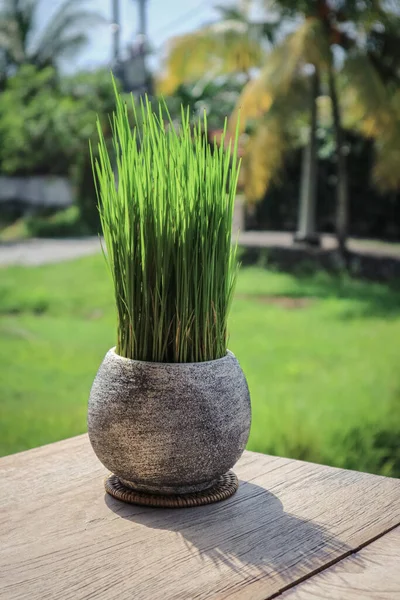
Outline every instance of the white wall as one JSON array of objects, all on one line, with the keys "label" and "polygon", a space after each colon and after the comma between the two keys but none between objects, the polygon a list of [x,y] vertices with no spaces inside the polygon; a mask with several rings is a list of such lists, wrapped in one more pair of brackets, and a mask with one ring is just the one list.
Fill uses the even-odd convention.
[{"label": "white wall", "polygon": [[43,207],[57,207],[61,208],[70,206],[73,201],[73,189],[70,182],[67,178],[59,177],[42,177],[38,176],[28,177],[8,177],[0,176],[0,205],[5,202],[16,201],[32,206]]}]

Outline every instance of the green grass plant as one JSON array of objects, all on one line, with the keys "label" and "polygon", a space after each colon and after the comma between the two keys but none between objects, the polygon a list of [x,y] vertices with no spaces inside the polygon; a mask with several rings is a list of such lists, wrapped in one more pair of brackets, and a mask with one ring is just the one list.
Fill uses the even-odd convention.
[{"label": "green grass plant", "polygon": [[[207,116],[192,126],[187,112],[182,109],[180,123],[172,123],[164,104],[160,103],[156,115],[147,99],[136,108],[133,98],[129,107],[116,92],[116,110],[112,118],[113,147],[110,152],[99,125],[98,158],[94,160],[101,220],[107,252],[106,256],[113,279],[118,318],[117,353],[127,358],[158,362],[196,362],[220,358],[227,353],[227,321],[237,273],[236,251],[231,242],[232,218],[238,173],[237,140],[225,147],[225,128],[220,145],[211,148],[207,141]],[[132,122],[142,122],[141,128],[132,127]]]}]

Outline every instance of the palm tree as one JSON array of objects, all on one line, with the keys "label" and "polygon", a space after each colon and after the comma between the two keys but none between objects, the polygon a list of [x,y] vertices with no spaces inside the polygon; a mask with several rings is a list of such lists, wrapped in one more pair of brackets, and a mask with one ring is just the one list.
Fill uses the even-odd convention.
[{"label": "palm tree", "polygon": [[[256,203],[265,193],[270,184],[279,180],[279,173],[284,163],[284,156],[290,148],[304,146],[299,201],[298,228],[295,236],[296,240],[314,244],[319,242],[315,228],[317,165],[317,100],[320,93],[320,73],[327,68],[330,59],[328,45],[324,43],[324,34],[318,19],[309,19],[277,45],[269,55],[265,65],[256,79],[246,85],[238,102],[242,129],[246,129],[247,123],[252,121],[254,134],[250,135],[244,166],[244,174],[246,198],[252,203]],[[232,114],[232,126],[237,121],[237,111]]]},{"label": "palm tree", "polygon": [[86,28],[105,21],[98,14],[82,6],[82,0],[65,0],[42,32],[38,35],[36,30],[37,16],[40,0],[0,0],[0,54],[3,60],[3,67],[6,71],[18,67],[22,64],[32,64],[39,68],[51,65],[56,66],[60,58],[66,58],[80,51],[88,39]]},{"label": "palm tree", "polygon": [[[384,28],[387,37],[398,17],[387,9],[385,0],[376,0],[370,3],[360,3],[355,0],[264,0],[266,8],[272,9],[293,28],[268,54],[262,41],[267,31],[270,41],[282,38],[282,31],[275,26],[256,27],[248,20],[248,5],[224,14],[222,23],[209,25],[193,33],[173,40],[167,57],[165,74],[160,91],[171,94],[181,82],[195,81],[207,73],[210,79],[227,72],[244,72],[248,80],[238,101],[242,131],[249,133],[246,153],[243,165],[246,197],[251,204],[263,197],[268,186],[278,178],[286,150],[294,146],[304,145],[297,239],[316,242],[315,225],[317,162],[316,130],[318,121],[317,102],[320,93],[328,94],[332,113],[336,152],[337,176],[336,199],[336,228],[339,250],[345,257],[349,214],[346,156],[348,151],[345,140],[342,111],[346,107],[350,115],[356,112],[354,105],[358,103],[363,109],[358,127],[380,116],[375,128],[377,155],[375,178],[383,188],[383,165],[390,155],[392,163],[399,158],[395,148],[399,138],[400,118],[396,119],[394,107],[397,97],[392,93],[390,97],[384,85],[376,102],[370,92],[372,70],[375,78],[381,79],[380,70],[388,69],[388,55],[371,57],[371,50],[365,42]],[[344,64],[338,69],[336,46],[345,57]],[[263,66],[256,79],[249,79],[251,68]],[[360,72],[354,77],[354,63],[361,61]],[[231,123],[236,124],[238,113],[234,111]],[[391,74],[397,67],[391,63]],[[346,86],[338,91],[338,83]],[[343,103],[347,91],[347,106]],[[361,74],[367,75],[360,81]],[[385,174],[388,183],[387,168]]]},{"label": "palm tree", "polygon": [[[395,118],[387,91],[381,79],[381,75],[371,59],[369,49],[365,42],[378,26],[388,26],[398,19],[396,15],[387,12],[385,2],[378,0],[368,3],[320,0],[280,0],[276,2],[264,2],[269,7],[278,8],[284,17],[292,18],[297,27],[276,47],[256,81],[248,84],[238,102],[241,107],[242,123],[255,118],[252,94],[259,97],[267,93],[271,99],[267,114],[273,110],[279,119],[279,106],[283,94],[294,95],[295,85],[300,73],[306,74],[306,67],[312,65],[314,72],[313,92],[311,96],[309,138],[304,157],[301,193],[299,226],[298,237],[303,238],[312,233],[314,223],[316,167],[315,138],[316,123],[315,104],[319,77],[327,90],[331,103],[336,145],[337,172],[336,203],[336,228],[339,250],[345,257],[349,215],[346,158],[347,151],[342,122],[342,107],[339,101],[334,47],[340,47],[346,58],[341,70],[349,95],[349,106],[356,99],[364,108],[363,119],[378,119],[381,138],[381,155],[384,147],[390,148],[392,158],[395,139],[399,141],[399,126],[394,134]],[[263,156],[260,146],[254,159],[263,164],[264,182],[259,184],[259,188],[264,190],[283,161],[276,156],[279,149],[283,152],[286,145],[282,144],[273,148],[272,156],[268,156],[270,148],[265,146],[264,151],[267,157]],[[374,91],[371,96],[371,76],[379,82],[379,99]],[[354,73],[355,58],[358,64],[358,71]],[[261,119],[265,123],[265,113]]]}]

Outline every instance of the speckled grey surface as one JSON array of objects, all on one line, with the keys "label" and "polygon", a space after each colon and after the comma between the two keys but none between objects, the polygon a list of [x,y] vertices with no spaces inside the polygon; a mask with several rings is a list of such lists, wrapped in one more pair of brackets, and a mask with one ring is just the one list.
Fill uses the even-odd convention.
[{"label": "speckled grey surface", "polygon": [[233,466],[242,454],[248,439],[251,417],[249,393],[245,377],[235,356],[229,350],[226,357],[209,362],[170,364],[135,361],[119,357],[112,348],[107,354],[95,378],[90,395],[88,411],[88,432],[93,449],[101,462],[127,485],[131,485],[134,489],[156,493],[187,493],[205,489]]}]

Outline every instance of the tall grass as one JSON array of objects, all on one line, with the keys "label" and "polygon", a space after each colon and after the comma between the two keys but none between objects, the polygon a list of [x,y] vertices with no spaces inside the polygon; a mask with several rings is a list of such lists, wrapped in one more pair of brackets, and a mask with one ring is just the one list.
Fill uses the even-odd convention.
[{"label": "tall grass", "polygon": [[[116,92],[116,110],[112,118],[112,151],[109,152],[99,123],[98,130],[100,137],[98,159],[94,160],[100,215],[107,252],[106,256],[113,279],[118,318],[117,353],[128,358],[158,362],[197,362],[220,358],[227,353],[227,319],[237,275],[236,251],[231,242],[231,227],[238,172],[237,139],[225,149],[226,126],[219,146],[210,147],[207,141],[207,121],[205,116],[192,127],[187,112],[182,109],[179,125],[174,125],[164,104],[160,103],[155,114],[147,98],[137,108],[132,96],[129,107]],[[131,125],[131,115],[134,123],[143,122],[140,128]]]}]

